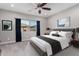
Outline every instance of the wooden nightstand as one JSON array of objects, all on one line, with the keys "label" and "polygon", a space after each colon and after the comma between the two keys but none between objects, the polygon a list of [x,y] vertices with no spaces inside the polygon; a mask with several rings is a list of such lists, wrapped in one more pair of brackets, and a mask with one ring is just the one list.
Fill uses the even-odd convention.
[{"label": "wooden nightstand", "polygon": [[79,41],[78,40],[74,40],[70,42],[72,43],[71,44],[75,47],[79,48]]}]

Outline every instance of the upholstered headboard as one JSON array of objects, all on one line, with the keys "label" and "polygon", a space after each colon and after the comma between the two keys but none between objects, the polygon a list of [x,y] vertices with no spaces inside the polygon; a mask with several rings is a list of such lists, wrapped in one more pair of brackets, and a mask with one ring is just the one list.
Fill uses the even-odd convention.
[{"label": "upholstered headboard", "polygon": [[69,31],[73,32],[72,38],[75,39],[75,28],[68,28],[70,29],[66,28],[64,29],[60,28],[58,29],[51,29],[54,31]]}]

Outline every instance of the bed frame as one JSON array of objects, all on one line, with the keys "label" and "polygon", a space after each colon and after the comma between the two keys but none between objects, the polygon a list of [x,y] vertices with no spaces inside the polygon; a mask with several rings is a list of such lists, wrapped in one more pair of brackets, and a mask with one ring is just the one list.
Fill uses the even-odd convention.
[{"label": "bed frame", "polygon": [[43,51],[35,44],[31,41],[30,42],[30,43],[33,47],[39,54],[41,56],[47,56],[47,53]]},{"label": "bed frame", "polygon": [[[40,48],[31,41],[30,42],[30,43],[39,54],[41,56],[47,56],[47,52],[42,51]],[[75,29],[73,28],[71,29],[52,29],[52,31],[69,31],[73,32],[72,38],[75,39]],[[51,56],[53,56],[52,54]]]}]

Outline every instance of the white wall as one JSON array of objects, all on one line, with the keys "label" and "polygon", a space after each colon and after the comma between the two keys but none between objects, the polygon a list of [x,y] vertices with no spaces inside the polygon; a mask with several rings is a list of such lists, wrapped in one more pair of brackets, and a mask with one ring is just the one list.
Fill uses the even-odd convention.
[{"label": "white wall", "polygon": [[[41,25],[40,24],[41,30],[40,28],[41,35],[45,33],[46,29],[46,23],[47,25],[45,18],[43,18],[35,16],[27,15],[19,13],[8,11],[4,10],[0,10],[0,41],[5,42],[10,42],[8,43],[13,42],[15,42],[15,18],[29,19],[34,20],[39,20]],[[12,20],[12,31],[2,31],[2,20]]]},{"label": "white wall", "polygon": [[76,6],[75,6],[71,8],[68,9],[56,14],[51,16],[50,18],[49,16],[47,23],[48,21],[48,27],[53,28],[51,29],[56,28],[57,28],[57,19],[59,19],[65,17],[69,17],[70,15],[71,25],[69,28],[79,27],[79,5],[78,5]]}]

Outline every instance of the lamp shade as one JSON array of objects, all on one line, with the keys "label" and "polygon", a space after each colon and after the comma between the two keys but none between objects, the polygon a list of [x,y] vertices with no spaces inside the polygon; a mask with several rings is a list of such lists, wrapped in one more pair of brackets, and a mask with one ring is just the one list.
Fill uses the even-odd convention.
[{"label": "lamp shade", "polygon": [[50,30],[50,28],[46,28],[46,30]]}]

